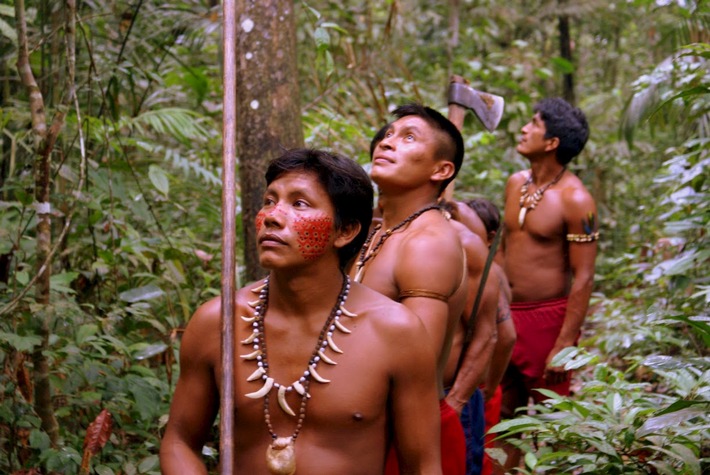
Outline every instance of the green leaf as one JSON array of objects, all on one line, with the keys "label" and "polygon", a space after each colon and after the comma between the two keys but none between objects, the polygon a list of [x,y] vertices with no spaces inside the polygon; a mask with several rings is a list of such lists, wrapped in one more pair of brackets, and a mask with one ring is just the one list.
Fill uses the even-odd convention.
[{"label": "green leaf", "polygon": [[13,44],[13,45],[17,45],[17,34],[15,30],[4,20],[0,17],[0,34],[8,38]]},{"label": "green leaf", "polygon": [[538,462],[537,458],[534,453],[530,452],[529,452],[525,454],[524,458],[525,464],[529,469],[534,470]]},{"label": "green leaf", "polygon": [[488,431],[492,433],[497,433],[501,432],[510,431],[514,429],[519,429],[524,427],[537,426],[542,425],[541,421],[530,417],[520,417],[501,422],[501,423],[495,425]]},{"label": "green leaf", "polygon": [[690,407],[650,418],[644,423],[642,427],[637,430],[637,437],[643,437],[652,433],[657,433],[669,427],[679,425],[688,421],[693,418],[706,414],[706,410],[694,407]]},{"label": "green leaf", "polygon": [[123,301],[130,303],[155,299],[164,295],[164,291],[157,286],[152,284],[122,292],[119,294],[119,298]]},{"label": "green leaf", "polygon": [[688,447],[681,444],[676,443],[671,445],[671,451],[677,453],[679,459],[690,469],[692,474],[700,475],[701,469],[700,462],[697,455]]},{"label": "green leaf", "polygon": [[115,472],[109,467],[105,465],[98,465],[93,469],[96,471],[97,475],[115,475]]},{"label": "green leaf", "polygon": [[76,339],[77,344],[80,345],[85,342],[88,338],[93,336],[98,333],[99,329],[98,325],[94,324],[85,324],[80,326],[77,332]]},{"label": "green leaf", "polygon": [[8,16],[12,18],[16,17],[15,16],[15,12],[14,8],[10,5],[0,4],[0,15]]},{"label": "green leaf", "polygon": [[138,469],[138,473],[147,473],[154,469],[158,468],[159,459],[157,455],[151,455],[146,457],[139,462]]},{"label": "green leaf", "polygon": [[32,335],[28,336],[23,336],[16,334],[4,332],[0,331],[0,342],[5,342],[20,352],[27,352],[33,350],[35,346],[39,346],[42,342],[40,337]]},{"label": "green leaf", "polygon": [[571,347],[566,347],[561,350],[555,355],[551,361],[551,366],[563,366],[574,358],[581,351],[578,347],[570,346]]},{"label": "green leaf", "polygon": [[164,352],[168,347],[165,343],[161,342],[160,343],[150,344],[141,344],[141,348],[136,351],[133,355],[134,359],[141,360],[149,358],[155,356]]},{"label": "green leaf", "polygon": [[553,57],[551,61],[555,69],[559,71],[562,74],[572,74],[575,70],[573,63],[566,59],[561,57]]},{"label": "green leaf", "polygon": [[314,32],[314,39],[317,46],[318,51],[322,51],[327,49],[330,45],[330,35],[326,29],[318,26]]},{"label": "green leaf", "polygon": [[710,410],[710,401],[694,400],[677,400],[666,408],[657,412],[654,416],[659,416],[672,413],[696,405],[700,405],[707,406]]},{"label": "green leaf", "polygon": [[336,23],[330,22],[323,22],[321,25],[322,28],[327,28],[334,29],[339,32],[345,35],[349,35],[348,31],[341,27]]},{"label": "green leaf", "polygon": [[74,294],[75,290],[70,287],[71,283],[79,276],[79,272],[62,272],[64,273],[52,275],[50,278],[51,291],[67,294]]},{"label": "green leaf", "polygon": [[33,448],[41,450],[45,450],[49,448],[51,444],[50,438],[45,432],[38,429],[33,429],[30,433],[29,439],[30,445]]},{"label": "green leaf", "polygon": [[156,165],[150,165],[149,170],[149,177],[152,183],[159,192],[167,196],[169,192],[169,181],[167,173],[160,167]]}]

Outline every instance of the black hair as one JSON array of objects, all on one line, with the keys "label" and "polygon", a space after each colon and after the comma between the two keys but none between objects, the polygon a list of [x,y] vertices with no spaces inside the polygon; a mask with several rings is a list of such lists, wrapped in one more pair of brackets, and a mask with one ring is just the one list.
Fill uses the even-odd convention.
[{"label": "black hair", "polygon": [[[460,132],[453,123],[440,113],[432,108],[416,103],[411,103],[397,107],[392,114],[399,119],[408,116],[415,116],[419,117],[432,127],[443,132],[449,137],[450,143],[440,143],[438,152],[454,164],[454,173],[446,180],[441,183],[440,191],[443,191],[450,182],[454,180],[462,165],[464,154],[464,144],[462,136]],[[382,127],[375,135],[370,144],[370,156],[371,158],[376,147],[383,139],[391,124],[391,122]]]},{"label": "black hair", "polygon": [[366,239],[372,218],[372,210],[374,195],[372,184],[368,176],[361,166],[354,161],[336,153],[313,149],[293,149],[287,151],[279,157],[271,161],[265,173],[266,182],[267,186],[284,174],[296,171],[304,171],[314,173],[330,199],[335,211],[335,227],[339,230],[355,224],[360,224],[360,230],[357,236],[349,243],[338,251],[341,268],[345,267],[349,260],[357,254]]},{"label": "black hair", "polygon": [[583,150],[589,136],[589,127],[585,115],[580,109],[573,106],[563,99],[559,98],[547,98],[537,103],[534,108],[534,112],[539,113],[546,129],[545,139],[557,137],[559,141],[556,157],[558,162],[562,165],[566,165]]},{"label": "black hair", "polygon": [[467,201],[464,203],[468,206],[478,215],[484,225],[487,234],[495,233],[498,231],[500,224],[500,213],[498,207],[489,200],[484,198],[476,198]]}]

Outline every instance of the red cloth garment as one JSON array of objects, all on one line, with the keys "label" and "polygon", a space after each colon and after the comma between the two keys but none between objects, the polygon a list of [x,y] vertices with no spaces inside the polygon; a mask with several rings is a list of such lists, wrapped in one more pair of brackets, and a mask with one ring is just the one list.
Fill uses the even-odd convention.
[{"label": "red cloth garment", "polygon": [[511,358],[510,366],[514,367],[522,376],[525,387],[537,403],[547,398],[536,391],[531,391],[535,388],[545,388],[553,391],[561,395],[569,395],[570,381],[570,372],[565,382],[557,384],[548,384],[544,378],[545,362],[558,337],[564,321],[567,305],[567,297],[533,302],[511,302],[510,306],[512,318],[516,329],[517,339]]},{"label": "red cloth garment", "polygon": [[[465,475],[466,470],[465,463],[466,450],[464,432],[457,414],[443,399],[440,401],[441,423],[441,449],[442,471],[443,475]],[[393,444],[390,449],[387,455],[385,465],[385,475],[400,475],[396,451]]]},{"label": "red cloth garment", "polygon": [[[484,448],[493,448],[496,434],[488,434],[489,430],[500,421],[500,414],[502,399],[502,387],[499,385],[494,392],[493,396],[484,404],[485,436]],[[484,451],[482,471],[481,470],[481,475],[491,475],[493,472],[493,461]]]}]

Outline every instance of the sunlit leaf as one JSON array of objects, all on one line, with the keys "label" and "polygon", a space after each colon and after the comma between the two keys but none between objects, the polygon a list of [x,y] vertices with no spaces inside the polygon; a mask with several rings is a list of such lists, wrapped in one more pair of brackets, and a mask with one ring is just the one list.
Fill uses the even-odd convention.
[{"label": "sunlit leaf", "polygon": [[706,412],[702,409],[694,407],[689,407],[671,413],[667,413],[656,417],[649,418],[637,432],[638,437],[642,437],[651,433],[655,433],[665,429],[688,421],[693,418],[706,414]]},{"label": "sunlit leaf", "polygon": [[130,303],[155,299],[164,295],[164,291],[157,286],[152,284],[122,292],[119,294],[119,298],[123,301]]},{"label": "sunlit leaf", "polygon": [[156,165],[150,165],[149,170],[149,177],[152,183],[158,191],[164,195],[168,195],[169,191],[169,181],[167,173],[163,169]]}]

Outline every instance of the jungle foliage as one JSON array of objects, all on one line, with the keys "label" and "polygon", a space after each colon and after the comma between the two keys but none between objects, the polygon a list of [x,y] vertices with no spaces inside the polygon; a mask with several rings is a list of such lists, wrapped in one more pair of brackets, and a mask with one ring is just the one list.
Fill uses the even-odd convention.
[{"label": "jungle foliage", "polygon": [[[369,140],[395,105],[416,99],[445,112],[449,74],[463,75],[477,88],[506,97],[506,111],[498,131],[487,133],[471,115],[465,121],[466,160],[455,190],[459,197],[487,196],[500,206],[506,178],[526,164],[515,152],[516,136],[539,98],[563,94],[565,80],[573,80],[575,102],[587,113],[593,133],[584,153],[571,164],[598,201],[602,236],[593,303],[581,346],[558,356],[561,362],[579,370],[579,389],[571,399],[553,395],[531,415],[500,424],[495,432],[521,434],[527,472],[701,474],[710,468],[710,370],[709,191],[710,141],[710,7],[698,0],[481,0],[354,2],[296,1],[300,97],[306,145],[335,149],[367,165]],[[72,473],[121,474],[158,473],[158,448],[176,378],[179,336],[195,307],[220,290],[221,8],[215,0],[177,0],[163,3],[140,0],[37,1],[0,0],[0,362],[0,473]],[[560,48],[560,23],[570,24],[569,52]],[[24,51],[36,88],[16,64]],[[216,460],[217,442],[205,448],[206,457]]]}]

